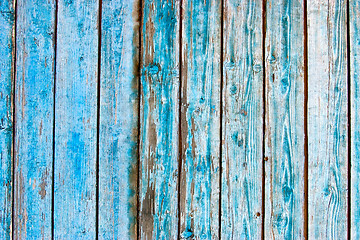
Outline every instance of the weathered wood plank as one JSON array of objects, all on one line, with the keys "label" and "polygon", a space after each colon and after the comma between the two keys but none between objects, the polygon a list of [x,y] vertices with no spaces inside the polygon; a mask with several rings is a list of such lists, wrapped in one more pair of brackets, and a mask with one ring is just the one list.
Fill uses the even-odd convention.
[{"label": "weathered wood plank", "polygon": [[262,199],[263,121],[263,69],[262,64],[263,58],[262,47],[263,43],[262,22],[262,0],[251,1],[232,0],[224,2],[224,57],[223,70],[224,74],[223,103],[223,115],[222,178],[221,239],[261,239],[262,217]]},{"label": "weathered wood plank", "polygon": [[346,0],[332,0],[328,1],[312,0],[307,2],[308,10],[308,95],[308,152],[309,170],[308,175],[309,203],[309,239],[344,239],[347,235],[347,210],[348,204],[347,189],[348,176],[347,169],[348,160],[347,109],[347,83],[346,22]]},{"label": "weathered wood plank", "polygon": [[0,3],[0,86],[0,239],[11,239],[12,205],[12,144],[13,130],[12,97],[14,57],[14,46],[13,33],[15,20],[14,11],[14,6],[13,1],[5,0]]},{"label": "weathered wood plank", "polygon": [[351,109],[349,109],[351,116],[351,182],[351,224],[351,239],[360,239],[360,162],[360,111],[359,113],[360,105],[360,29],[360,0],[349,0],[349,28],[350,33],[349,37],[350,59],[350,91],[351,95],[349,96],[351,105]]},{"label": "weathered wood plank", "polygon": [[138,131],[138,109],[139,99],[138,94],[139,72],[139,7],[140,1],[136,0],[127,1],[117,0],[103,0],[102,5],[101,78],[100,128],[99,153],[99,239],[137,239],[136,225],[137,205],[136,193],[137,189]]},{"label": "weathered wood plank", "polygon": [[304,0],[295,0],[291,1],[283,0],[268,0],[266,4],[266,19],[265,66],[266,72],[265,81],[266,85],[265,148],[265,188],[265,239],[304,239],[304,171],[305,149],[304,140],[305,136],[304,125],[304,46]]},{"label": "weathered wood plank", "polygon": [[140,136],[140,184],[139,188],[140,214],[140,239],[176,239],[178,234],[178,152],[179,124],[179,13],[179,0],[143,0],[141,52],[141,106],[140,113],[141,117]]},{"label": "weathered wood plank", "polygon": [[82,0],[78,1],[58,0],[58,7],[57,63],[56,82],[55,123],[55,153],[54,226],[54,238],[59,239],[95,239],[96,205],[96,169],[97,113],[98,38],[98,30],[99,4],[97,0]]},{"label": "weathered wood plank", "polygon": [[212,0],[208,1],[198,0],[183,0],[182,5],[182,41],[181,45],[182,49],[181,100],[181,152],[182,164],[180,174],[180,233],[182,238],[207,239],[219,239],[219,219],[220,167],[219,163],[220,155],[220,113],[221,69],[220,61],[221,47],[221,1]]},{"label": "weathered wood plank", "polygon": [[54,77],[55,49],[54,42],[56,1],[31,1],[19,0],[17,4],[17,26],[16,41],[17,45],[16,60],[15,103],[15,139],[14,206],[14,225],[13,234],[15,239],[51,239],[52,197],[53,130]]}]

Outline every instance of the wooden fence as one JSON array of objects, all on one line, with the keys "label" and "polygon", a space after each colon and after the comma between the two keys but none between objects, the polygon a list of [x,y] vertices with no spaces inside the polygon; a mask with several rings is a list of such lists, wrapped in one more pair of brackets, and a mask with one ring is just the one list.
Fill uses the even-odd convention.
[{"label": "wooden fence", "polygon": [[360,239],[360,0],[24,0],[1,0],[0,5],[0,239],[267,239]]}]

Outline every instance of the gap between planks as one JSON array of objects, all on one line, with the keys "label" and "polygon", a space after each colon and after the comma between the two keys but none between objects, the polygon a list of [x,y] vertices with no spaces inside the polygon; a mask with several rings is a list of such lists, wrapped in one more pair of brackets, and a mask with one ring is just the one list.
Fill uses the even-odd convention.
[{"label": "gap between planks", "polygon": [[56,123],[55,118],[56,120],[56,83],[57,63],[57,35],[58,15],[58,0],[56,0],[55,3],[55,10],[54,41],[54,83],[53,104],[53,141],[52,145],[53,149],[52,154],[53,154],[52,159],[52,186],[51,190],[52,190],[51,194],[52,198],[51,203],[52,204],[51,209],[52,210],[51,217],[51,238],[54,239],[54,215],[55,203],[54,199],[55,193],[55,145],[55,136],[56,130],[55,132]]},{"label": "gap between planks", "polygon": [[17,43],[16,38],[17,40],[17,14],[18,2],[14,0],[14,29],[13,36],[12,40],[14,45],[13,50],[13,65],[12,82],[13,86],[12,87],[12,130],[12,156],[11,155],[12,163],[12,201],[12,205],[11,228],[11,238],[15,237],[14,236],[15,222],[14,223],[15,207],[15,196],[14,198],[15,192],[15,153],[16,153],[15,149],[16,119],[16,109],[15,105],[16,101],[15,96],[16,96],[15,92],[16,86],[16,61]]},{"label": "gap between planks", "polygon": [[308,42],[307,36],[308,38],[307,27],[307,0],[304,0],[304,56],[304,155],[305,153],[304,160],[304,215],[304,235],[306,240],[308,239],[308,125],[307,118],[308,110],[307,112],[308,106],[308,47],[307,40]]}]

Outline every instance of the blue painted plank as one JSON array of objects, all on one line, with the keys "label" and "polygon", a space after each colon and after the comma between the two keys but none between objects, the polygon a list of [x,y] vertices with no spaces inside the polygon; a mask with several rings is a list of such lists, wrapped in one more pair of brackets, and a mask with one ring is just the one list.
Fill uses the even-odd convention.
[{"label": "blue painted plank", "polygon": [[180,175],[180,233],[182,238],[207,239],[219,239],[219,205],[220,183],[220,113],[221,67],[220,59],[221,49],[221,1],[185,0],[182,3],[182,40],[181,45],[182,49],[181,102],[181,153],[182,163]]},{"label": "blue painted plank", "polygon": [[307,2],[308,12],[308,102],[308,179],[309,198],[308,202],[309,222],[309,239],[343,239],[347,237],[348,207],[348,142],[347,125],[348,111],[347,107],[348,101],[346,35],[347,31],[346,22],[347,17],[346,8],[347,0],[332,0],[328,1],[312,0]]},{"label": "blue painted plank", "polygon": [[99,2],[95,0],[82,0],[78,1],[58,0],[58,13],[57,56],[55,118],[55,161],[54,218],[54,239],[94,239],[96,228],[96,181],[97,103],[98,67],[98,36]]},{"label": "blue painted plank", "polygon": [[12,97],[14,57],[14,43],[13,39],[14,23],[14,5],[12,1],[8,0],[0,1],[0,84],[0,239],[11,239],[12,203],[12,189],[13,185],[12,180],[12,144],[13,130]]},{"label": "blue painted plank", "polygon": [[224,76],[223,99],[222,177],[221,208],[221,239],[261,239],[262,219],[262,192],[263,128],[263,69],[262,65],[263,57],[262,48],[263,42],[262,23],[262,0],[251,1],[230,0],[224,2],[224,53],[223,72]]},{"label": "blue painted plank", "polygon": [[178,0],[144,0],[143,5],[141,33],[141,76],[140,141],[139,192],[140,212],[139,227],[141,239],[176,239],[178,234],[178,187],[179,123],[179,17],[180,9]]},{"label": "blue painted plank", "polygon": [[51,227],[52,179],[53,148],[53,124],[54,118],[53,113],[54,91],[54,60],[55,52],[54,48],[55,16],[55,1],[32,1],[21,0],[17,1],[16,64],[15,95],[15,135],[14,210],[14,221],[13,238],[18,239],[51,239]]},{"label": "blue painted plank", "polygon": [[360,34],[360,0],[349,0],[349,26],[350,36],[348,48],[350,48],[350,87],[351,87],[350,91],[351,95],[349,96],[351,105],[350,111],[351,111],[351,159],[351,197],[350,195],[351,201],[351,239],[360,239],[360,162],[360,115],[359,111],[360,107]]},{"label": "blue painted plank", "polygon": [[265,191],[265,239],[305,239],[304,228],[305,224],[304,211],[304,166],[305,158],[304,103],[304,25],[304,2],[300,0],[268,0],[266,4],[266,21],[265,64],[266,74],[265,81],[266,85],[265,148]]},{"label": "blue painted plank", "polygon": [[137,207],[137,192],[138,129],[138,110],[139,98],[138,94],[139,76],[139,21],[140,1],[136,0],[127,1],[117,0],[102,0],[102,32],[101,61],[101,85],[99,159],[99,239],[137,239],[136,223]]}]

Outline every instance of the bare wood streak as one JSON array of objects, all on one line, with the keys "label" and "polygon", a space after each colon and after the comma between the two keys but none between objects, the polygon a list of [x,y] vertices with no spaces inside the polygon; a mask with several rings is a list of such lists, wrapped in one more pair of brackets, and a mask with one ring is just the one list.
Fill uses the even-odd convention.
[{"label": "bare wood streak", "polygon": [[182,158],[180,192],[180,230],[182,239],[219,239],[219,182],[220,168],[219,164],[220,154],[220,85],[221,79],[220,75],[221,65],[220,60],[221,44],[221,8],[220,1],[208,1],[198,0],[194,1],[184,0],[182,4],[182,41],[181,45],[182,49],[181,100],[181,153]]},{"label": "bare wood streak", "polygon": [[179,173],[178,162],[179,108],[179,14],[180,10],[179,1],[175,0],[144,0],[143,5],[141,33],[142,37],[141,42],[142,55],[141,60],[141,77],[140,142],[140,187],[139,191],[140,205],[140,239],[176,239],[178,234],[178,177]]}]

